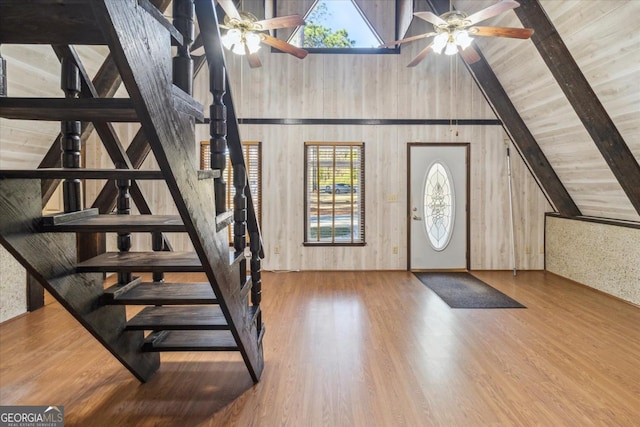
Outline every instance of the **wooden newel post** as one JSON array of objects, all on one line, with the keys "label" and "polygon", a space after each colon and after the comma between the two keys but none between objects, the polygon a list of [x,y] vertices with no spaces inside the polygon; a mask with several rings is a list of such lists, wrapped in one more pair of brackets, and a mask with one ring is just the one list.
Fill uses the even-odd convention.
[{"label": "wooden newel post", "polygon": [[214,187],[216,215],[223,214],[226,210],[226,183],[224,179],[224,170],[226,166],[227,146],[227,111],[223,99],[226,89],[226,78],[224,65],[210,70],[210,91],[213,96],[213,102],[210,108],[210,153],[211,169],[216,170],[220,170],[220,177],[214,180]]},{"label": "wooden newel post", "polygon": [[[60,140],[61,148],[61,163],[63,168],[80,168],[81,144],[80,131],[81,133],[81,121],[61,121],[61,136]],[[78,67],[70,58],[63,58],[61,65],[61,88],[65,93],[66,98],[77,98],[81,89],[80,76]],[[81,181],[78,179],[67,179],[63,181],[63,188],[64,210],[66,213],[82,210],[82,202]]]},{"label": "wooden newel post", "polygon": [[193,83],[193,61],[190,55],[191,46],[194,40],[194,5],[193,0],[173,0],[173,24],[177,30],[181,33],[184,39],[184,44],[177,47],[177,55],[173,59],[173,83],[187,93],[192,95]]},{"label": "wooden newel post", "polygon": [[[130,194],[129,189],[131,185],[131,180],[119,179],[115,181],[118,189],[118,194],[116,202],[117,214],[120,215],[129,215],[131,206],[130,201]],[[124,233],[118,232],[117,235],[117,245],[120,252],[128,252],[131,247],[131,233],[125,232]],[[118,272],[118,284],[123,285],[132,281],[132,272]]]}]

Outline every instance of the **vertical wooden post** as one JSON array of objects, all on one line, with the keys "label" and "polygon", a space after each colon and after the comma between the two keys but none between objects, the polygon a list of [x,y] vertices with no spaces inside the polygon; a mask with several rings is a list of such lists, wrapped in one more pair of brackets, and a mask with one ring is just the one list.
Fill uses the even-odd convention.
[{"label": "vertical wooden post", "polygon": [[227,146],[227,111],[223,99],[226,89],[226,74],[224,65],[220,65],[214,68],[213,64],[210,64],[210,91],[213,96],[213,101],[210,107],[210,153],[211,169],[216,170],[220,170],[220,177],[214,179],[214,188],[216,216],[226,212],[226,183],[224,179],[224,170],[226,166]]},{"label": "vertical wooden post", "polygon": [[178,31],[182,34],[184,41],[183,45],[177,47],[177,55],[173,59],[173,83],[187,93],[192,95],[193,87],[193,61],[190,55],[190,49],[194,39],[194,5],[193,0],[173,0],[173,24]]},{"label": "vertical wooden post", "polygon": [[6,97],[7,95],[7,87],[8,89],[7,76],[6,61],[2,56],[0,51],[0,97]]},{"label": "vertical wooden post", "polygon": [[[251,304],[254,305],[259,306],[261,302],[261,265],[260,252],[261,240],[259,231],[257,230],[249,230],[250,247],[251,253],[250,268],[252,281],[251,296]],[[262,328],[261,314],[260,312],[256,320],[256,324],[258,331]]]},{"label": "vertical wooden post", "polygon": [[[164,239],[164,235],[160,232],[151,232],[152,240],[152,247],[153,251],[161,251],[165,250]],[[161,271],[153,271],[153,282],[164,282],[164,273]]]},{"label": "vertical wooden post", "polygon": [[[117,214],[120,215],[129,215],[131,206],[130,201],[130,194],[129,189],[132,181],[124,179],[116,179],[116,185],[118,189],[118,194],[116,202]],[[117,245],[120,252],[128,252],[131,247],[131,233],[127,232],[117,232]],[[118,284],[124,285],[132,281],[132,272],[118,272]]]},{"label": "vertical wooden post", "polygon": [[[235,190],[234,200],[234,241],[235,257],[242,256],[246,247],[246,232],[247,210],[247,199],[244,193],[247,179],[246,170],[244,164],[233,165],[233,182]],[[243,256],[240,268],[240,286],[243,286],[246,281],[246,260]]]},{"label": "vertical wooden post", "polygon": [[[81,144],[80,131],[81,133],[81,121],[63,121],[61,124],[61,134],[60,141],[62,154],[61,155],[61,163],[63,168],[80,168]],[[77,98],[81,89],[79,70],[76,64],[69,58],[63,58],[61,64],[61,87],[67,98]],[[64,209],[65,213],[82,210],[82,198],[81,183],[79,179],[65,179],[63,182],[63,189]]]},{"label": "vertical wooden post", "polygon": [[233,165],[233,178],[235,191],[234,200],[234,246],[236,253],[244,252],[246,245],[246,231],[247,209],[247,199],[244,193],[247,178],[246,177],[246,170],[243,164]]}]

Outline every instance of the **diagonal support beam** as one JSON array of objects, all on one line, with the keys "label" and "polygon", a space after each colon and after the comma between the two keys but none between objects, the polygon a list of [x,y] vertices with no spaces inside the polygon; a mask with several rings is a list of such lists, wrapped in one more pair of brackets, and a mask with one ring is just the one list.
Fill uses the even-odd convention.
[{"label": "diagonal support beam", "polygon": [[640,166],[620,133],[567,48],[558,32],[540,4],[538,0],[520,0],[521,6],[513,10],[524,26],[536,30],[531,38],[538,51],[591,137],[636,210],[640,215]]},{"label": "diagonal support beam", "polygon": [[[474,46],[481,59],[471,64],[465,63],[466,67],[496,114],[501,120],[506,131],[510,136],[512,141],[550,202],[558,212],[570,216],[579,216],[581,213],[557,175],[524,122],[490,66],[478,48]],[[449,0],[427,0],[428,4],[434,13],[439,15],[449,11]]]}]

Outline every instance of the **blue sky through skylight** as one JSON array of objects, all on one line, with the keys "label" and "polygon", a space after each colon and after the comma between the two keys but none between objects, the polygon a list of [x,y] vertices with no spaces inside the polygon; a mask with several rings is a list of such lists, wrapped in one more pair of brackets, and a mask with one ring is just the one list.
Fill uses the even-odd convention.
[{"label": "blue sky through skylight", "polygon": [[[327,13],[324,18],[315,22],[318,25],[322,25],[334,31],[342,29],[346,29],[349,39],[354,40],[355,44],[351,47],[360,48],[377,48],[382,43],[367,23],[364,17],[351,0],[319,0],[311,7],[310,12],[322,3],[326,5],[327,9]],[[298,28],[290,40],[296,40],[296,34],[302,29]]]}]

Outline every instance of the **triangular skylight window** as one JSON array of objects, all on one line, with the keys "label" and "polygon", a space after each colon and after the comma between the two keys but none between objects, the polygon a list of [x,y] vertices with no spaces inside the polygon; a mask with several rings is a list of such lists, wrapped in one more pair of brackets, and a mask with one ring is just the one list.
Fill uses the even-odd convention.
[{"label": "triangular skylight window", "polygon": [[353,0],[316,0],[305,16],[306,26],[297,27],[287,42],[306,49],[343,48],[378,48],[383,42],[366,18],[361,10]]}]

